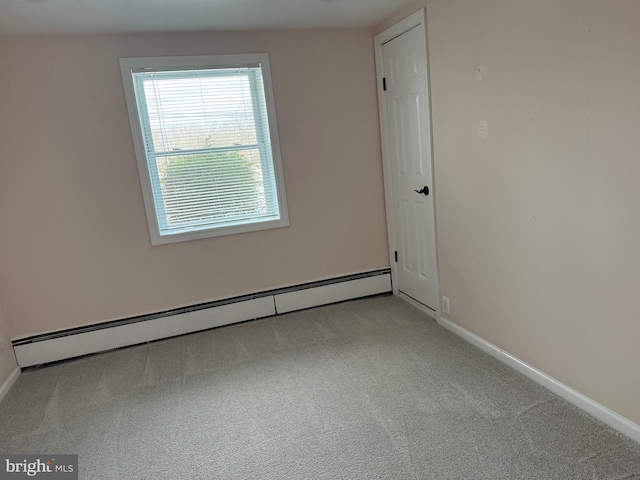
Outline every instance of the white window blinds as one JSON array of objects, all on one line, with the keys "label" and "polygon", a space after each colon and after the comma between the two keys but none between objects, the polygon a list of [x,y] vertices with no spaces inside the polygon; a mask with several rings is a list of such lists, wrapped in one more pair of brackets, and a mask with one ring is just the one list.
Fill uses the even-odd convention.
[{"label": "white window blinds", "polygon": [[172,236],[197,231],[228,228],[283,220],[270,135],[268,111],[261,64],[237,67],[193,68],[134,68],[130,69],[148,175],[159,236]]}]

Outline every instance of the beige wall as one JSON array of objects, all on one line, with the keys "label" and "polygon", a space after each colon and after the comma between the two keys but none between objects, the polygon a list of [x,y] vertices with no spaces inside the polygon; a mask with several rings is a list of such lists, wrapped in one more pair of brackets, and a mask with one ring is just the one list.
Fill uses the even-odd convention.
[{"label": "beige wall", "polygon": [[[628,418],[640,424],[640,243],[640,94],[640,1],[533,0],[425,0],[413,3],[376,30],[380,30],[422,7],[427,6],[434,136],[439,268],[442,294],[450,297],[453,321]],[[481,140],[475,129],[481,120],[487,120],[489,137]],[[476,66],[485,64],[487,76],[476,81]]]},{"label": "beige wall", "polygon": [[17,366],[15,356],[12,349],[9,334],[8,326],[5,320],[2,305],[0,305],[0,386],[6,381]]},{"label": "beige wall", "polygon": [[[38,37],[0,37],[0,290],[13,337],[152,312],[277,287],[388,266],[374,66],[371,35],[368,29],[341,30]],[[269,52],[270,56],[291,227],[152,247],[149,238],[118,61],[119,57],[232,53]]]}]

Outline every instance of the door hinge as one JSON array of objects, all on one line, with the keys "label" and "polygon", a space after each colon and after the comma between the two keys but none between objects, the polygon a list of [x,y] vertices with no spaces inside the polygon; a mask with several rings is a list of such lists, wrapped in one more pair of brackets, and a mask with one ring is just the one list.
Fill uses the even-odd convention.
[{"label": "door hinge", "polygon": [[382,82],[383,86],[383,90],[385,91],[387,90],[386,83],[386,77],[383,77]]},{"label": "door hinge", "polygon": [[394,253],[395,261],[397,264],[398,260],[398,252],[396,251]]}]

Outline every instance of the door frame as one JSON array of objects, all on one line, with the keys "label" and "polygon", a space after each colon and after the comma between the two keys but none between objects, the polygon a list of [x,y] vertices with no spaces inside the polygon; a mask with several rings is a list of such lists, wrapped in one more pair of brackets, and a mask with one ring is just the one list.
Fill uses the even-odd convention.
[{"label": "door frame", "polygon": [[[437,299],[435,317],[433,311],[398,291],[398,265],[395,261],[394,254],[396,250],[395,227],[396,220],[393,205],[393,191],[392,172],[386,98],[383,88],[384,66],[383,45],[419,25],[423,25],[425,48],[428,57],[428,46],[426,36],[426,13],[424,7],[416,12],[376,35],[374,39],[378,102],[382,152],[385,204],[387,220],[387,230],[392,279],[393,294],[405,300],[435,319],[441,318],[441,303],[439,279],[437,236],[437,227],[435,203],[436,183],[433,158],[433,138],[431,121],[429,134],[431,141],[430,161],[431,165],[433,201],[433,211],[435,242],[434,248],[436,255],[436,275],[435,282]],[[428,115],[431,120],[431,96],[429,81],[429,62],[427,57],[427,69]]]}]

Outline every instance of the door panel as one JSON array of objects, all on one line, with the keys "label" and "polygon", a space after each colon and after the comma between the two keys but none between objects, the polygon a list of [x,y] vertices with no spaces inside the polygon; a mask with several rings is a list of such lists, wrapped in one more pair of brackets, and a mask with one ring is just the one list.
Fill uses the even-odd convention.
[{"label": "door panel", "polygon": [[[431,309],[436,311],[437,301],[436,268],[433,196],[432,191],[432,165],[425,36],[423,25],[419,25],[383,45],[384,74],[387,81],[386,99],[387,107],[387,123],[392,177],[393,207],[395,220],[394,233],[398,254],[397,282],[399,291],[411,297]],[[428,188],[428,195],[416,192]]]}]

